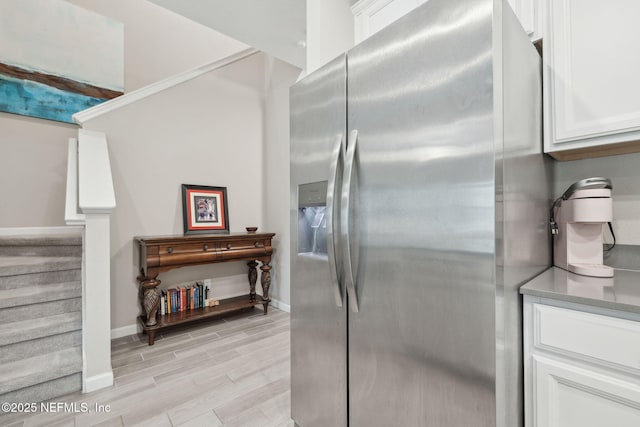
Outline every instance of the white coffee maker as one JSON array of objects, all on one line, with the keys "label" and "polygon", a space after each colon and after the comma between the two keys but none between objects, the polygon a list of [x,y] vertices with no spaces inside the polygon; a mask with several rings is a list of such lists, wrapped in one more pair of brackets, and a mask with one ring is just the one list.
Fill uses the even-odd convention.
[{"label": "white coffee maker", "polygon": [[612,214],[611,182],[608,178],[594,177],[581,180],[571,185],[563,195],[554,202],[550,214],[551,231],[554,237],[554,265],[574,273],[586,276],[599,277],[613,277],[614,269],[603,264],[603,224],[611,224]]}]

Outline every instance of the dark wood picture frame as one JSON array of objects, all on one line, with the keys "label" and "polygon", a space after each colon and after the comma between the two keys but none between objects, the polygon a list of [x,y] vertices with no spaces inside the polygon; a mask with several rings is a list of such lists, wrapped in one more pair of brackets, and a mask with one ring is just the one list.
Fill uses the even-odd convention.
[{"label": "dark wood picture frame", "polygon": [[229,234],[228,202],[226,187],[205,186],[199,185],[182,184],[183,218],[184,234]]}]

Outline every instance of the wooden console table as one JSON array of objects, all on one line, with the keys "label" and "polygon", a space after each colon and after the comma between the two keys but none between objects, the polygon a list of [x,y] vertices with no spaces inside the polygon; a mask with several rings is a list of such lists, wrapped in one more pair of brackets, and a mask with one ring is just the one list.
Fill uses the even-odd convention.
[{"label": "wooden console table", "polygon": [[[157,331],[174,326],[245,310],[262,303],[265,316],[269,302],[270,272],[270,264],[272,251],[271,242],[274,233],[233,233],[229,234],[162,236],[144,236],[134,238],[139,246],[139,255],[140,275],[137,279],[140,284],[140,298],[143,314],[138,319],[149,338],[149,345],[153,345]],[[248,295],[220,301],[221,305],[159,315],[161,293],[157,286],[162,282],[157,278],[159,273],[182,267],[240,260],[246,260],[249,268],[248,277],[250,290]],[[261,262],[261,282],[263,297],[258,299],[255,289],[257,278],[257,260]]]}]

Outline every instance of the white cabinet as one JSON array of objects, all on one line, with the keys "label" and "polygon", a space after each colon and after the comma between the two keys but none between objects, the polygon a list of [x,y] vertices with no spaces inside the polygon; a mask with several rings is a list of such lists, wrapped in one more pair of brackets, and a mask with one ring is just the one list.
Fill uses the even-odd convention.
[{"label": "white cabinet", "polygon": [[359,43],[370,36],[388,25],[426,1],[428,0],[360,0],[352,6],[352,10],[354,17],[355,44]]},{"label": "white cabinet", "polygon": [[542,13],[541,8],[541,0],[508,0],[508,2],[518,18],[524,29],[532,41],[536,41],[542,38],[542,28],[541,17]]},{"label": "white cabinet", "polygon": [[640,2],[636,0],[544,0],[543,86],[545,103],[545,151],[558,159],[567,159],[639,151],[640,129],[640,56],[637,48],[640,32],[638,21],[640,14]]},{"label": "white cabinet", "polygon": [[[634,427],[640,425],[640,320],[639,315],[599,309],[567,303],[551,302],[559,306],[548,305],[548,300],[525,296],[524,312],[525,382],[525,427],[599,427],[603,426]],[[589,312],[580,310],[594,310],[600,313]]]},{"label": "white cabinet", "polygon": [[636,427],[640,425],[640,387],[637,383],[625,381],[591,369],[584,369],[554,358],[533,357],[536,386],[536,410],[533,425],[543,427],[600,427],[605,426],[628,427]]}]

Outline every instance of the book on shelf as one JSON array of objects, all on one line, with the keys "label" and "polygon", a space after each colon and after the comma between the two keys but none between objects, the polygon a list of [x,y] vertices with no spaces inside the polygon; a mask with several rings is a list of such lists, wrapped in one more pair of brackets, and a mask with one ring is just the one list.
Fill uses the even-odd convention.
[{"label": "book on shelf", "polygon": [[209,286],[200,281],[191,285],[183,286],[184,285],[169,288],[161,291],[161,300],[160,315],[182,312],[183,311],[201,309],[207,307],[214,307],[214,305],[219,305],[219,301],[209,298],[210,289]]},{"label": "book on shelf", "polygon": [[160,305],[160,315],[165,315],[166,313],[166,291],[162,290],[161,292]]},{"label": "book on shelf", "polygon": [[195,284],[196,291],[197,297],[197,303],[198,307],[202,307],[201,301],[201,297],[202,293],[203,282],[199,281],[198,280]]},{"label": "book on shelf", "polygon": [[209,285],[208,285],[201,281],[199,281],[195,284],[197,296],[196,299],[197,308],[204,308],[209,306],[205,303],[208,297]]}]

